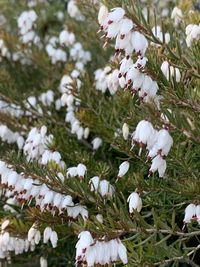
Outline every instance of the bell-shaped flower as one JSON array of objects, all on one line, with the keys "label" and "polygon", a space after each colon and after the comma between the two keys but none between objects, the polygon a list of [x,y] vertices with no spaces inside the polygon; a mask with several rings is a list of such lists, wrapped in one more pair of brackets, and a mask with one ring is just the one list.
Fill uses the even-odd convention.
[{"label": "bell-shaped flower", "polygon": [[90,190],[93,191],[97,191],[100,183],[100,178],[97,176],[95,176],[91,178],[89,182],[90,186]]},{"label": "bell-shaped flower", "polygon": [[119,79],[121,76],[124,76],[128,70],[133,64],[133,59],[132,61],[131,57],[128,56],[128,57],[123,58],[120,63],[119,75]]},{"label": "bell-shaped flower", "polygon": [[127,264],[128,263],[127,250],[125,246],[123,245],[121,241],[120,240],[118,247],[118,253],[119,257],[123,264]]},{"label": "bell-shaped flower", "polygon": [[159,177],[163,177],[165,173],[167,165],[165,160],[161,157],[163,156],[157,155],[152,161],[152,163],[150,168],[149,173],[153,173],[157,171],[158,171],[159,175]]},{"label": "bell-shaped flower", "polygon": [[148,46],[148,42],[144,35],[139,32],[135,31],[133,32],[132,33],[131,40],[133,48],[134,48],[135,52],[139,54],[140,56],[144,56],[145,53]]},{"label": "bell-shaped flower", "polygon": [[190,223],[192,219],[196,216],[196,210],[197,212],[196,207],[196,205],[194,204],[190,204],[186,207],[185,212],[185,214],[183,222],[186,223]]},{"label": "bell-shaped flower", "polygon": [[98,13],[98,21],[100,25],[103,25],[104,24],[106,19],[108,15],[108,9],[105,5],[101,5]]},{"label": "bell-shaped flower", "polygon": [[149,121],[143,120],[138,123],[138,124],[135,131],[132,136],[132,141],[140,144],[141,148],[140,146],[139,156],[140,155],[142,150],[142,146],[146,144],[153,138],[154,130],[154,129],[152,125]]},{"label": "bell-shaped flower", "polygon": [[41,239],[41,234],[39,230],[37,230],[35,234],[34,239],[36,245],[39,244],[39,243]]},{"label": "bell-shaped flower", "polygon": [[123,177],[128,171],[130,166],[130,163],[127,161],[125,161],[122,163],[121,164],[119,167],[119,171],[117,176],[119,177]]},{"label": "bell-shaped flower", "polygon": [[197,205],[196,208],[196,218],[199,225],[200,223],[200,205]]},{"label": "bell-shaped flower", "polygon": [[35,225],[34,225],[29,229],[28,234],[28,241],[31,242],[32,238],[33,240],[37,231],[37,228],[36,230]]},{"label": "bell-shaped flower", "polygon": [[183,16],[182,10],[176,6],[175,6],[172,11],[171,15],[171,19],[175,20],[174,21],[174,25],[177,26],[179,25],[182,20]]},{"label": "bell-shaped flower", "polygon": [[77,167],[69,167],[67,170],[67,177],[74,177],[78,175]]},{"label": "bell-shaped flower", "polygon": [[123,18],[120,23],[120,31],[119,31],[121,39],[123,39],[125,35],[127,35],[133,28],[133,24],[132,20],[131,20],[127,18]]},{"label": "bell-shaped flower", "polygon": [[87,168],[84,164],[80,163],[79,165],[78,163],[77,169],[77,173],[81,180],[82,179],[83,179],[86,173],[87,169]]},{"label": "bell-shaped flower", "polygon": [[56,248],[57,246],[58,236],[56,232],[57,231],[52,231],[51,235],[50,236],[50,240],[53,248]]},{"label": "bell-shaped flower", "polygon": [[40,267],[48,267],[48,264],[46,259],[42,257],[40,257]]},{"label": "bell-shaped flower", "polygon": [[173,144],[173,140],[171,136],[168,131],[169,130],[164,129],[160,129],[162,130],[158,131],[157,138],[156,146],[161,155],[164,156],[164,155],[167,156]]},{"label": "bell-shaped flower", "polygon": [[125,13],[125,10],[119,7],[111,9],[111,11],[108,15],[107,20],[108,20],[108,24],[112,24],[114,22],[119,22],[123,17]]},{"label": "bell-shaped flower", "polygon": [[93,147],[93,150],[97,150],[102,144],[102,139],[98,137],[97,137],[93,139],[91,143],[92,143]]},{"label": "bell-shaped flower", "polygon": [[46,227],[43,233],[43,243],[46,244],[50,239],[51,233],[52,235],[52,231],[51,227]]},{"label": "bell-shaped flower", "polygon": [[130,194],[127,200],[127,201],[129,204],[129,212],[132,213],[133,213],[134,210],[138,210],[136,211],[140,212],[142,208],[142,200],[139,195],[138,193],[134,192]]}]

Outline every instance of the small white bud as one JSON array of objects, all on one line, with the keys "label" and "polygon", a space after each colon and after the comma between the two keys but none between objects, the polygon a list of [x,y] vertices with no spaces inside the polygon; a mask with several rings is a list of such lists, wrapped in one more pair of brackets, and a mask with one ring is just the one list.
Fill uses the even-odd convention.
[{"label": "small white bud", "polygon": [[119,171],[117,176],[119,177],[123,177],[128,171],[130,166],[130,163],[127,161],[125,161],[122,163],[121,164],[119,167]]},{"label": "small white bud", "polygon": [[129,127],[127,123],[124,123],[122,128],[122,132],[124,140],[128,140],[129,132]]}]

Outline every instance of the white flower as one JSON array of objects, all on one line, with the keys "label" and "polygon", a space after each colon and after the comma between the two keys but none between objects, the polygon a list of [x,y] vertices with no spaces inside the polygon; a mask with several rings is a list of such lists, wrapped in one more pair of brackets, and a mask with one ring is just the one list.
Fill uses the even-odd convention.
[{"label": "white flower", "polygon": [[10,234],[8,232],[4,232],[2,235],[2,242],[4,246],[7,246],[9,242],[10,238]]},{"label": "white flower", "polygon": [[185,212],[184,221],[183,219],[184,223],[190,223],[194,216],[195,218],[196,214],[196,205],[194,204],[190,204],[186,207]]},{"label": "white flower", "polygon": [[157,139],[156,146],[159,153],[163,156],[167,156],[173,144],[173,140],[171,136],[167,130],[165,129],[160,129],[162,130],[158,131],[157,135]]},{"label": "white flower", "polygon": [[60,193],[56,193],[54,196],[53,203],[53,207],[55,208],[59,208],[60,205],[62,201],[63,197]]},{"label": "white flower", "polygon": [[140,198],[138,193],[134,192],[130,194],[127,200],[128,203],[129,201],[129,212],[132,213],[133,213],[133,210],[138,210],[136,211],[140,212],[142,208],[142,199]]},{"label": "white flower", "polygon": [[176,26],[179,25],[182,20],[183,14],[181,9],[176,6],[175,6],[173,10],[172,9],[171,17],[174,21],[174,25]]},{"label": "white flower", "polygon": [[13,171],[9,173],[8,176],[7,181],[8,187],[12,187],[11,188],[15,187],[15,185],[17,181],[19,176],[18,176],[17,172]]},{"label": "white flower", "polygon": [[41,234],[39,230],[37,230],[35,234],[34,239],[36,245],[39,244],[39,243],[41,239]]},{"label": "white flower", "polygon": [[123,18],[120,23],[120,29],[119,33],[122,40],[123,39],[125,35],[126,35],[131,31],[133,27],[133,23],[132,20],[131,20],[127,18]]},{"label": "white flower", "polygon": [[128,70],[126,76],[126,83],[127,87],[129,85],[142,74],[140,72],[138,69],[137,70],[133,64]]},{"label": "white flower", "polygon": [[141,148],[140,146],[139,156],[141,154],[142,148],[143,145],[148,143],[153,137],[154,139],[154,133],[155,131],[152,125],[149,121],[143,120],[139,122],[134,133],[133,134],[132,141],[140,144]]},{"label": "white flower", "polygon": [[166,78],[167,80],[171,80],[169,79],[175,77],[176,82],[180,82],[181,78],[181,74],[179,69],[169,65],[170,64],[166,61],[164,61],[161,66],[161,70]]},{"label": "white flower", "polygon": [[9,220],[5,220],[1,225],[1,229],[4,230],[7,228],[10,223],[10,221]]},{"label": "white flower", "polygon": [[122,132],[124,140],[128,140],[129,132],[129,127],[127,123],[124,123],[122,127]]},{"label": "white flower", "polygon": [[64,196],[61,203],[61,209],[63,210],[67,208],[67,206],[73,206],[74,204],[72,200],[72,197],[68,195],[69,196]]},{"label": "white flower", "polygon": [[84,130],[83,127],[79,127],[79,128],[76,133],[78,141],[79,140],[81,140],[82,139],[84,134]]},{"label": "white flower", "polygon": [[54,231],[52,231],[50,236],[50,240],[53,248],[56,248],[57,246],[58,236],[56,232]]},{"label": "white flower", "polygon": [[77,167],[71,167],[67,169],[67,177],[74,177],[78,175]]},{"label": "white flower", "polygon": [[52,235],[52,231],[51,227],[46,227],[43,234],[43,243],[47,244],[46,243],[50,240],[51,233]]},{"label": "white flower", "polygon": [[90,131],[90,130],[87,126],[84,130],[84,139],[87,139],[89,135]]},{"label": "white flower", "polygon": [[[156,26],[152,28],[152,32],[157,39],[158,39],[162,42],[169,43],[170,39],[170,35],[169,33],[165,33],[165,34],[161,31],[161,27],[160,26]],[[151,44],[158,47],[160,46],[160,44],[156,44],[152,42]]]},{"label": "white flower", "polygon": [[34,225],[29,229],[28,234],[28,240],[30,243],[33,238],[34,238],[37,231],[36,227],[35,229],[34,226]]},{"label": "white flower", "polygon": [[191,47],[191,46],[194,41],[198,41],[200,38],[200,23],[199,25],[195,24],[190,24],[186,27],[185,32],[187,36],[186,39],[187,46],[190,47]]},{"label": "white flower", "polygon": [[98,17],[98,21],[100,25],[104,24],[105,21],[108,15],[108,9],[105,5],[101,5],[100,9],[99,10]]},{"label": "white flower", "polygon": [[198,224],[200,224],[200,205],[197,205],[196,208],[196,215]]},{"label": "white flower", "polygon": [[168,61],[164,61],[161,66],[161,70],[166,78],[169,79],[169,65]]},{"label": "white flower", "polygon": [[157,155],[152,161],[152,162],[149,172],[151,173],[155,173],[153,172],[158,171],[159,175],[159,177],[163,177],[165,173],[167,165],[166,162],[162,157],[163,156]]},{"label": "white flower", "polygon": [[77,169],[77,173],[80,178],[83,179],[87,170],[87,168],[84,164],[80,163],[79,165],[78,163]]},{"label": "white flower", "polygon": [[88,247],[94,243],[94,239],[92,237],[91,233],[88,231],[82,231],[78,236],[79,240],[76,245],[75,248],[76,246],[76,260],[79,261],[82,259],[84,252],[84,250],[88,248]]},{"label": "white flower", "polygon": [[121,164],[119,167],[119,171],[117,176],[119,177],[123,177],[128,171],[130,166],[130,163],[127,161],[125,161],[122,163]]},{"label": "white flower", "polygon": [[93,147],[93,150],[97,150],[102,144],[102,139],[98,137],[97,137],[93,139],[91,143],[92,143]]},{"label": "white flower", "polygon": [[45,206],[46,206],[50,205],[54,197],[54,192],[49,190],[45,195],[44,198],[43,202]]},{"label": "white flower", "polygon": [[119,75],[119,79],[121,76],[124,76],[128,70],[132,65],[133,63],[133,59],[132,61],[131,57],[128,56],[128,57],[123,58],[120,63]]},{"label": "white flower", "polygon": [[131,42],[134,49],[136,53],[137,53],[141,56],[145,56],[144,55],[148,46],[148,42],[144,35],[136,31],[135,30],[132,34],[131,38]]},{"label": "white flower", "polygon": [[91,178],[89,182],[90,186],[90,190],[93,191],[97,191],[97,190],[99,186],[100,180],[98,176],[95,176]]},{"label": "white flower", "polygon": [[110,197],[108,196],[112,197],[114,193],[114,188],[108,181],[104,179],[104,180],[101,181],[99,187],[99,193],[100,193],[102,197],[106,196]]},{"label": "white flower", "polygon": [[48,267],[48,264],[46,259],[42,257],[40,257],[40,267]]},{"label": "white flower", "polygon": [[118,247],[118,253],[120,260],[124,263],[122,264],[127,264],[128,263],[127,252],[126,248],[122,243],[120,240]]},{"label": "white flower", "polygon": [[99,222],[103,224],[103,216],[101,214],[98,214],[97,213],[96,218]]},{"label": "white flower", "polygon": [[124,9],[123,9],[119,7],[115,8],[114,7],[108,15],[108,19],[107,17],[108,23],[108,24],[112,24],[114,22],[119,22],[123,17],[125,13]]},{"label": "white flower", "polygon": [[146,57],[142,57],[140,55],[135,63],[135,66],[139,69],[144,68],[148,60]]},{"label": "white flower", "polygon": [[72,45],[75,41],[75,37],[73,33],[69,33],[67,30],[63,30],[60,34],[59,37],[59,41],[61,45],[68,46]]}]

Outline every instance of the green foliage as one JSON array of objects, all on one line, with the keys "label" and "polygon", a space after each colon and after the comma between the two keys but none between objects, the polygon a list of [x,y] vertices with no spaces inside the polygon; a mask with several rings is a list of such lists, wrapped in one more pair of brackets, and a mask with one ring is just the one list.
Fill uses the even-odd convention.
[{"label": "green foliage", "polygon": [[[127,16],[133,20],[139,31],[143,32],[149,41],[160,43],[153,35],[151,29],[156,24],[162,24],[163,32],[170,32],[171,40],[169,44],[163,44],[159,47],[150,47],[147,53],[148,63],[145,72],[158,81],[159,87],[159,93],[164,97],[161,101],[161,110],[157,110],[153,104],[140,103],[127,92],[119,91],[113,96],[96,91],[94,87],[94,71],[98,68],[104,67],[107,63],[118,66],[119,62],[109,62],[110,56],[115,53],[112,45],[103,51],[102,42],[97,33],[98,27],[97,18],[98,7],[89,1],[83,0],[79,1],[80,9],[87,18],[85,22],[81,23],[71,19],[65,13],[65,22],[69,29],[76,33],[77,38],[92,54],[92,61],[82,79],[82,85],[80,93],[81,105],[76,115],[84,127],[89,127],[91,131],[89,139],[78,141],[71,133],[68,125],[64,121],[65,109],[56,112],[54,107],[42,107],[44,115],[39,114],[37,108],[32,107],[28,110],[34,113],[33,119],[25,115],[19,120],[0,112],[0,122],[15,131],[28,130],[35,126],[47,125],[48,132],[54,134],[54,143],[51,149],[59,151],[68,167],[76,165],[81,162],[87,165],[88,173],[84,180],[80,182],[79,178],[67,179],[62,183],[56,173],[60,168],[51,162],[43,168],[36,162],[27,162],[23,155],[12,145],[0,143],[0,157],[14,167],[17,171],[38,179],[57,192],[71,195],[75,201],[88,207],[90,218],[86,221],[79,219],[72,222],[66,214],[53,216],[47,212],[42,213],[32,205],[24,205],[23,211],[15,207],[20,215],[10,214],[2,209],[6,199],[3,193],[0,204],[1,208],[0,216],[1,220],[8,218],[12,222],[9,229],[14,235],[25,236],[31,225],[36,221],[41,231],[48,225],[53,225],[59,236],[58,248],[55,250],[49,245],[40,244],[33,253],[27,253],[13,258],[12,266],[38,266],[40,255],[47,255],[50,267],[74,266],[76,235],[84,229],[89,229],[96,238],[105,236],[107,240],[119,237],[125,242],[128,252],[129,266],[199,266],[199,260],[195,256],[197,252],[196,248],[199,243],[200,230],[198,225],[194,223],[188,227],[187,232],[182,231],[182,223],[185,206],[190,203],[200,204],[200,180],[199,176],[200,164],[200,105],[199,101],[200,71],[200,43],[194,44],[190,49],[179,41],[184,32],[185,26],[190,22],[198,22],[199,13],[195,12],[189,17],[189,7],[191,1],[181,1],[180,5],[186,13],[185,23],[178,31],[174,30],[172,21],[168,19],[162,21],[159,16],[152,16],[149,10],[149,18],[147,22],[142,12],[142,4],[137,1],[125,0],[102,1],[110,8],[121,6],[125,8]],[[50,89],[54,90],[55,96],[59,98],[58,86],[63,74],[70,73],[74,66],[74,62],[61,63],[54,65],[50,63],[45,51],[34,48],[31,58],[34,64],[28,67],[8,60],[2,60],[0,71],[0,98],[10,103],[18,104],[25,108],[23,100],[32,94],[38,98],[41,93]],[[167,178],[161,179],[155,174],[148,179],[149,163],[145,163],[145,151],[139,158],[137,148],[130,150],[132,140],[124,141],[121,134],[115,137],[115,132],[122,127],[123,123],[127,122],[132,133],[140,120],[147,118],[156,126],[162,126],[163,122],[160,113],[167,116],[174,141],[174,145],[167,159]],[[19,44],[25,49],[17,37],[16,18],[26,7],[25,1],[0,1],[0,8],[9,20],[13,31],[8,29],[0,28],[0,37],[4,38],[7,45],[13,52]],[[36,12],[40,13],[37,28],[40,36],[57,34],[61,31],[62,24],[55,19],[55,12],[65,7],[65,1],[51,1],[42,16],[43,4],[38,4]],[[113,199],[103,199],[99,194],[91,192],[88,186],[88,180],[97,174],[101,179],[107,178],[116,188],[116,193]],[[177,83],[174,78],[167,82],[160,69],[160,65],[166,59],[175,67],[179,68],[182,72],[181,82]],[[143,202],[142,214],[135,212],[130,216],[127,205],[127,196],[137,188],[141,195]],[[131,164],[128,174],[116,182],[119,164],[124,160],[128,160]],[[98,151],[93,152],[90,142],[95,136],[100,136],[104,140],[103,145]],[[98,213],[102,214],[104,219],[103,225],[95,218]],[[149,0],[148,7],[152,5]]]}]

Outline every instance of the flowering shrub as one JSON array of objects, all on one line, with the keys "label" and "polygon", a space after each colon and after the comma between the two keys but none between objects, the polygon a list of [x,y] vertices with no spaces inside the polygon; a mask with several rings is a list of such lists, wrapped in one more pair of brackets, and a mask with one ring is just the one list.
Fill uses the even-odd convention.
[{"label": "flowering shrub", "polygon": [[179,2],[176,7],[174,1],[149,1],[113,0],[109,1],[87,0],[53,1],[43,0],[15,1],[8,3],[2,0],[0,19],[0,178],[0,203],[1,209],[0,258],[2,263],[18,266],[88,266],[199,266],[200,180],[199,181],[200,125],[199,115],[200,57],[200,17],[198,4]]}]

